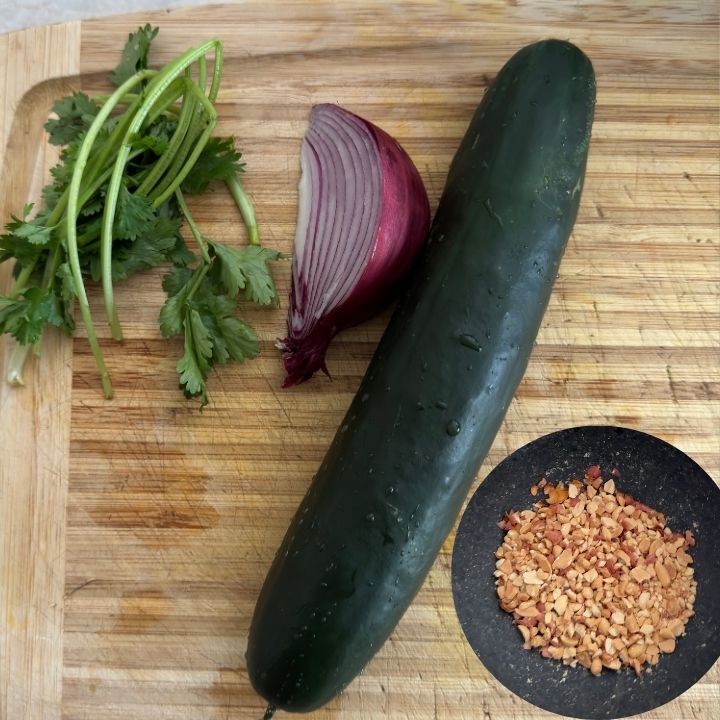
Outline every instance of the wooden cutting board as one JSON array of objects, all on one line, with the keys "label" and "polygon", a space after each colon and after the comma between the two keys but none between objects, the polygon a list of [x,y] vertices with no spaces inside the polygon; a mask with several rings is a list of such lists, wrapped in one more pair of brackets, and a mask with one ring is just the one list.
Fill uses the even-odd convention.
[{"label": "wooden cutting board", "polygon": [[[289,253],[294,231],[299,144],[312,102],[338,102],[378,123],[402,142],[420,169],[435,207],[454,150],[488,82],[515,49],[548,35],[568,39],[583,47],[595,64],[598,80],[597,114],[582,205],[531,362],[479,479],[508,453],[545,432],[583,423],[618,424],[654,433],[686,451],[716,479],[720,476],[719,388],[720,268],[718,217],[718,22],[716,2],[686,0],[631,2],[491,0],[480,2],[250,2],[90,21],[24,31],[0,38],[0,145],[3,155],[0,207],[3,221],[37,195],[54,156],[45,147],[42,125],[53,100],[73,88],[101,92],[128,33],[147,20],[162,27],[153,56],[156,64],[214,35],[224,39],[227,59],[219,105],[221,134],[235,133],[247,163],[246,184],[256,206],[265,244]],[[159,270],[128,283],[118,291],[125,346],[103,341],[116,390],[113,402],[103,400],[86,339],[45,338],[43,359],[28,366],[25,389],[0,388],[0,719],[9,720],[194,720],[260,718],[264,705],[249,686],[243,658],[254,600],[277,545],[364,372],[389,313],[338,337],[327,360],[334,380],[321,377],[290,391],[281,391],[282,369],[273,341],[284,332],[285,310],[241,308],[262,337],[262,357],[243,366],[221,368],[211,381],[211,405],[202,413],[178,393],[174,365],[179,347],[160,338],[156,318],[162,299]],[[419,597],[367,670],[340,698],[312,716],[315,720],[550,718],[492,681],[465,642],[454,612],[450,588],[450,536]],[[645,716],[659,720],[720,717],[720,670],[718,665],[681,698]],[[230,243],[245,243],[243,229],[229,198],[220,187],[193,208],[204,233]],[[274,267],[280,293],[288,295],[289,262]],[[3,340],[0,367],[11,350]]]}]

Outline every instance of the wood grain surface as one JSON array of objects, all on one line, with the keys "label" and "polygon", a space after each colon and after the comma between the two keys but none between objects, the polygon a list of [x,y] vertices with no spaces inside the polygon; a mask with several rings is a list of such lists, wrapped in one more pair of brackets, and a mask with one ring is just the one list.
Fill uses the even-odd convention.
[{"label": "wood grain surface", "polygon": [[[247,164],[245,182],[255,204],[265,244],[289,253],[294,231],[300,143],[312,102],[337,102],[373,121],[398,138],[417,164],[435,207],[453,153],[488,82],[516,49],[529,42],[554,35],[580,44],[596,65],[598,102],[583,202],[530,365],[477,481],[510,452],[545,432],[585,423],[624,425],[658,435],[688,453],[715,478],[720,478],[720,302],[718,22],[716,2],[614,2],[497,1],[467,2],[300,2],[267,0],[84,22],[26,31],[0,38],[2,184],[0,200],[3,221],[37,195],[52,158],[41,129],[52,100],[72,88],[102,92],[128,33],[147,20],[162,27],[152,57],[156,64],[214,35],[224,40],[227,60],[219,101],[219,134],[235,134]],[[126,341],[118,347],[103,326],[98,292],[91,295],[116,392],[113,402],[104,401],[86,339],[47,338],[42,361],[30,363],[24,389],[0,388],[0,718],[7,720],[194,720],[259,719],[264,706],[248,683],[243,654],[254,602],[273,554],[361,379],[390,312],[337,338],[327,358],[333,381],[321,376],[293,390],[280,390],[283,373],[273,341],[283,333],[286,309],[240,308],[261,335],[262,357],[243,366],[221,368],[210,380],[211,405],[202,413],[180,396],[174,366],[179,346],[161,339],[156,317],[163,298],[159,270],[128,282],[117,293]],[[454,612],[450,587],[451,535],[420,594],[386,645],[345,694],[311,717],[315,720],[543,719],[553,717],[510,694],[489,676],[465,642]],[[649,720],[720,718],[719,664],[676,701],[643,716]],[[243,245],[243,225],[222,187],[191,207],[206,235]],[[289,262],[274,266],[283,300],[289,288]],[[12,349],[2,340],[0,367]]]}]

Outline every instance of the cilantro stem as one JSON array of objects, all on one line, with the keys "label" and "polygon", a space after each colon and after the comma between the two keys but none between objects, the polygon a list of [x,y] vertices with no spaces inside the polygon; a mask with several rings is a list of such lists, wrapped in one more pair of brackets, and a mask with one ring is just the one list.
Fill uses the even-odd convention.
[{"label": "cilantro stem", "polygon": [[205,56],[201,56],[198,61],[198,85],[202,92],[205,93],[207,84],[207,62]]},{"label": "cilantro stem", "polygon": [[175,195],[179,206],[188,223],[188,225],[199,249],[203,262],[209,265],[212,261],[208,251],[207,244],[195,222],[188,208],[183,194],[179,189],[175,189]]},{"label": "cilantro stem", "polygon": [[175,104],[178,99],[183,96],[185,92],[184,81],[183,77],[177,77],[168,87],[166,91],[159,97],[153,105],[145,123],[146,127],[150,125],[161,115],[167,112],[171,108],[176,108]]},{"label": "cilantro stem", "polygon": [[[79,207],[83,207],[108,179],[112,173],[112,167],[108,167],[102,174],[93,180],[93,181],[80,196],[78,203]],[[130,154],[128,159],[131,160],[145,152],[145,148],[141,148]]]},{"label": "cilantro stem", "polygon": [[202,93],[196,84],[192,83],[189,86],[189,91],[202,105],[208,116],[208,124],[195,144],[192,151],[186,160],[187,153],[195,140],[199,131],[199,126],[188,132],[180,148],[172,165],[163,180],[151,195],[153,206],[157,207],[167,200],[182,183],[194,166],[200,154],[209,140],[217,120],[217,112],[208,99]]},{"label": "cilantro stem", "polygon": [[[195,103],[194,98],[190,95],[186,94],[183,99],[182,107],[180,113],[177,126],[165,151],[162,155],[155,163],[150,171],[145,177],[136,192],[140,195],[147,195],[157,183],[160,179],[162,175],[167,169],[186,135],[190,125],[195,108]],[[185,83],[189,82],[185,79]]]},{"label": "cilantro stem", "polygon": [[200,286],[211,265],[203,262],[195,271],[195,275],[194,276],[186,298],[186,302],[190,301]]},{"label": "cilantro stem", "polygon": [[222,73],[223,59],[223,44],[219,41],[213,41],[215,53],[213,68],[213,76],[210,89],[208,93],[208,98],[211,103],[215,103],[218,93]]},{"label": "cilantro stem", "polygon": [[233,175],[226,180],[226,185],[230,191],[239,209],[248,233],[248,241],[250,245],[260,245],[259,233],[252,204],[237,176]]},{"label": "cilantro stem", "polygon": [[[200,57],[215,49],[215,75],[211,92],[215,86],[216,78],[218,85],[221,69],[218,65],[218,58],[222,59],[221,42],[212,39],[197,48],[188,50],[175,60],[171,62],[155,75],[145,88],[143,101],[129,124],[117,155],[107,191],[102,222],[100,253],[102,285],[107,317],[113,338],[120,340],[122,335],[114,299],[111,266],[112,240],[112,231],[123,172],[130,153],[132,140],[141,127],[143,122],[159,99],[176,79],[177,74],[189,67]],[[184,179],[182,172],[178,176],[178,181],[171,191],[154,202],[154,207],[161,205]],[[204,145],[200,143],[205,136],[204,133],[190,157],[194,164]],[[215,123],[211,118],[208,127],[211,133]],[[121,97],[128,89],[124,84],[117,92],[122,89]],[[213,111],[212,104],[198,91]],[[192,166],[185,171],[186,176]],[[209,139],[209,131],[205,142]],[[193,82],[191,89],[196,87]]]},{"label": "cilantro stem", "polygon": [[[118,105],[131,105],[143,97],[141,94],[133,93],[128,93],[118,101]],[[111,96],[107,94],[98,95],[92,96],[92,99],[99,104],[102,104],[108,100]],[[171,103],[169,107],[166,107],[164,111],[175,115],[179,114],[180,109]]]},{"label": "cilantro stem", "polygon": [[[169,168],[163,177],[152,191],[149,196],[153,200],[165,192],[180,171],[190,151],[190,149],[198,138],[201,131],[201,125],[194,123],[188,130],[182,142],[177,150]],[[190,101],[193,108],[193,113],[197,109],[195,101],[192,97]]]},{"label": "cilantro stem", "polygon": [[[112,154],[123,137],[143,98],[142,93],[124,112],[108,137],[90,163],[87,174],[90,179],[94,178],[105,166]],[[159,71],[151,70],[141,70],[133,76],[114,92],[102,107],[101,112],[109,108],[108,114],[119,104],[121,96],[119,90],[127,85],[131,88],[149,78],[155,77]]]},{"label": "cilantro stem", "polygon": [[211,136],[217,121],[217,117],[215,113],[209,120],[208,123],[184,165],[173,179],[169,186],[158,196],[153,199],[153,207],[157,208],[165,202],[180,186],[192,169],[205,146],[206,146]]},{"label": "cilantro stem", "polygon": [[[22,371],[31,345],[17,343],[11,355],[6,375],[7,381],[11,386],[23,386]],[[37,257],[29,264],[23,267],[15,281],[10,293],[10,298],[16,298],[22,293],[35,268],[37,261]],[[60,245],[56,244],[47,260],[41,286],[44,290],[50,287],[58,263]],[[40,337],[34,346],[35,356],[39,355],[41,339]]]},{"label": "cilantro stem", "polygon": [[25,287],[33,272],[37,261],[35,258],[33,261],[26,265],[24,265],[14,282],[11,290],[9,294],[9,298],[15,298],[19,296],[25,288]]},{"label": "cilantro stem", "polygon": [[11,385],[17,387],[24,386],[22,374],[23,367],[32,345],[16,343],[11,354],[6,375],[7,382]]},{"label": "cilantro stem", "polygon": [[41,287],[45,289],[50,287],[60,259],[60,245],[56,244],[48,257],[43,276]]},{"label": "cilantro stem", "polygon": [[66,238],[68,259],[78,302],[90,345],[100,374],[105,398],[110,399],[113,393],[110,377],[95,332],[81,270],[77,242],[77,219],[81,209],[78,205],[82,177],[95,141],[104,124],[120,98],[139,82],[146,78],[156,76],[156,71],[142,70],[131,77],[116,90],[102,107],[93,121],[80,147],[73,171],[68,195],[66,220],[67,234]]}]

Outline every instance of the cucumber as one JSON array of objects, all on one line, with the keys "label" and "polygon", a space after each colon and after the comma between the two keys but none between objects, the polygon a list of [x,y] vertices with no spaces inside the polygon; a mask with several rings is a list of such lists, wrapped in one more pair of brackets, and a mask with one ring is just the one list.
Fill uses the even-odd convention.
[{"label": "cucumber", "polygon": [[353,401],[282,542],[259,595],[250,630],[246,657],[251,684],[270,703],[267,718],[275,708],[301,712],[319,708],[344,689],[381,647],[416,594],[455,521],[525,370],[578,209],[595,104],[595,81],[591,62],[578,48],[566,42],[547,40],[519,50],[500,72],[477,109],[451,165],[424,255],[407,292],[396,308]]}]

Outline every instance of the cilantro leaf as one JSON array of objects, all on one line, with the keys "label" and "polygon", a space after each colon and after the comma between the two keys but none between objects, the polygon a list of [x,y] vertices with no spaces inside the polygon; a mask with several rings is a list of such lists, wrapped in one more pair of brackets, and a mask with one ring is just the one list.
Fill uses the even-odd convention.
[{"label": "cilantro leaf", "polygon": [[0,263],[12,258],[16,261],[12,269],[12,277],[16,279],[22,270],[27,266],[32,265],[36,266],[33,275],[33,284],[38,276],[42,277],[43,270],[42,265],[44,260],[48,259],[49,253],[46,248],[38,248],[22,241],[17,242],[13,236],[8,235],[0,236]]},{"label": "cilantro leaf", "polygon": [[112,277],[114,281],[126,279],[137,272],[157,266],[164,262],[177,243],[177,234],[180,224],[179,220],[172,220],[168,218],[159,218],[132,242],[122,241],[117,242],[118,247],[113,249],[112,266]]},{"label": "cilantro leaf", "polygon": [[159,320],[161,332],[164,337],[172,337],[177,335],[182,331],[186,310],[186,303],[187,291],[179,293],[167,298],[160,311]]},{"label": "cilantro leaf", "polygon": [[244,359],[250,359],[259,355],[260,349],[258,337],[253,328],[238,318],[234,317],[223,317],[218,320],[219,331],[228,353],[230,357],[238,362],[243,362]]},{"label": "cilantro leaf", "polygon": [[184,333],[184,354],[177,363],[176,368],[180,376],[180,384],[187,397],[200,397],[202,407],[208,403],[205,381],[211,367],[212,345],[209,338],[209,332],[197,311],[191,308],[183,323]]},{"label": "cilantro leaf", "polygon": [[209,241],[211,247],[215,254],[214,266],[217,268],[216,272],[219,276],[220,281],[227,291],[232,297],[236,297],[240,289],[244,289],[246,285],[246,278],[241,266],[241,260],[239,251],[220,243]]},{"label": "cilantro leaf", "polygon": [[174,268],[163,277],[163,287],[169,296],[160,311],[159,320],[161,332],[166,337],[173,337],[182,331],[187,309],[186,305],[191,286],[197,272],[186,268]]},{"label": "cilantro leaf", "polygon": [[38,217],[31,221],[22,221],[12,215],[14,222],[13,234],[17,237],[25,240],[33,245],[46,245],[50,240],[51,233],[54,228],[45,226],[45,217]]},{"label": "cilantro leaf", "polygon": [[162,334],[169,337],[184,332],[184,353],[177,365],[180,381],[188,397],[200,397],[202,405],[207,404],[207,393],[205,383],[209,371],[215,362],[224,363],[231,359],[241,362],[259,355],[259,341],[253,329],[235,316],[236,301],[225,292],[209,274],[199,275],[204,266],[200,265],[195,271],[182,267],[174,267],[163,277],[163,287],[169,296],[161,311],[160,323]]},{"label": "cilantro leaf", "polygon": [[267,265],[268,261],[281,259],[283,255],[276,251],[270,250],[261,246],[250,245],[237,250],[221,244],[210,241],[211,246],[215,254],[215,261],[220,263],[218,271],[220,281],[231,295],[235,296],[240,289],[244,289],[249,300],[262,305],[279,304],[279,300],[271,273]]},{"label": "cilantro leaf", "polygon": [[50,295],[51,304],[48,319],[49,324],[64,331],[67,335],[71,336],[75,328],[75,323],[71,312],[69,303],[64,300],[58,292],[51,292]]},{"label": "cilantro leaf", "polygon": [[122,183],[119,194],[114,227],[114,233],[116,237],[134,240],[148,231],[151,225],[156,219],[156,213],[149,198],[135,194],[130,193],[125,183]]},{"label": "cilantro leaf", "polygon": [[56,273],[57,282],[58,282],[57,288],[62,298],[66,303],[70,303],[76,296],[76,290],[72,274],[68,262],[65,262],[60,264]]},{"label": "cilantro leaf", "polygon": [[70,269],[68,263],[61,263],[54,280],[54,294],[56,305],[54,313],[62,319],[62,325],[60,325],[68,335],[72,335],[75,328],[75,321],[71,310],[73,301],[76,296],[76,290]]},{"label": "cilantro leaf", "polygon": [[212,182],[223,181],[242,172],[245,165],[239,162],[241,155],[236,149],[233,138],[220,138],[212,137],[199,156],[192,170],[182,184],[182,190],[192,194],[204,193]]},{"label": "cilantro leaf", "polygon": [[165,153],[178,124],[176,120],[167,118],[160,116],[142,134],[135,137],[132,143],[132,148],[144,148],[150,150],[158,157]]},{"label": "cilantro leaf", "polygon": [[194,271],[187,267],[181,266],[171,267],[169,272],[163,276],[162,285],[163,289],[168,296],[176,295],[181,291],[184,286],[188,284],[194,275]]},{"label": "cilantro leaf", "polygon": [[205,325],[210,332],[213,345],[213,360],[224,363],[231,357],[241,363],[246,358],[252,358],[259,354],[259,341],[253,329],[234,315],[237,307],[236,300],[226,294],[217,292],[217,288],[211,279],[206,277],[195,293],[191,301],[192,306],[197,309]]},{"label": "cilantro leaf", "polygon": [[159,137],[150,135],[144,135],[133,140],[132,147],[136,149],[141,148],[150,150],[158,157],[165,153],[169,145],[169,140],[163,137]]},{"label": "cilantro leaf", "polygon": [[178,233],[176,236],[176,241],[174,246],[168,253],[168,258],[176,267],[184,267],[194,262],[196,259],[195,255],[189,250],[182,236]]},{"label": "cilantro leaf", "polygon": [[24,291],[21,297],[15,298],[0,296],[0,332],[11,334],[20,344],[32,344],[39,340],[45,326],[48,322],[52,311],[52,298],[50,292],[37,287],[33,287]]},{"label": "cilantro leaf", "polygon": [[210,332],[213,343],[213,360],[224,364],[229,357],[229,351],[222,335],[220,324],[222,319],[233,314],[236,308],[236,302],[225,294],[216,294],[214,285],[211,280],[206,278],[196,291],[191,304],[197,309],[205,325]]},{"label": "cilantro leaf", "polygon": [[52,110],[57,116],[48,120],[45,124],[45,128],[49,135],[49,142],[54,145],[67,145],[77,140],[86,133],[100,109],[98,104],[84,93],[78,92],[54,102]]},{"label": "cilantro leaf", "polygon": [[52,183],[44,186],[41,192],[45,208],[50,212],[54,209],[63,193],[63,188],[55,183]]},{"label": "cilantro leaf", "polygon": [[30,263],[37,260],[51,240],[52,227],[47,227],[45,213],[40,213],[31,221],[26,220],[27,214],[32,210],[32,205],[25,205],[22,220],[13,214],[11,222],[7,223],[5,227],[7,233],[0,236],[0,263],[13,257],[21,263]]},{"label": "cilantro leaf", "polygon": [[[145,226],[141,234],[132,239],[118,237],[113,243],[111,266],[111,276],[113,281],[125,280],[136,273],[159,265],[169,259],[181,259],[189,256],[191,260],[195,257],[185,248],[179,233],[181,218],[167,215],[155,218],[153,210],[153,220]],[[98,251],[85,249],[83,254],[84,266],[93,280],[99,280],[101,276],[100,256]],[[88,233],[94,233],[101,218],[93,218],[83,226]],[[116,233],[119,234],[116,222]],[[139,224],[136,229],[140,229]]]},{"label": "cilantro leaf", "polygon": [[60,162],[55,165],[50,169],[50,173],[54,180],[57,188],[63,190],[70,184],[77,157],[85,135],[84,130],[78,138],[66,145],[60,153]]},{"label": "cilantro leaf", "polygon": [[263,305],[275,304],[279,306],[279,300],[271,273],[267,265],[268,261],[281,259],[285,257],[282,253],[260,246],[251,245],[244,247],[240,250],[246,282],[245,294],[252,302]]},{"label": "cilantro leaf", "polygon": [[202,321],[201,317],[197,310],[191,309],[185,321],[185,325],[190,324],[192,331],[199,366],[203,372],[207,372],[210,368],[210,359],[212,356],[212,343],[210,339],[209,331]]},{"label": "cilantro leaf", "polygon": [[58,192],[63,191],[70,183],[72,175],[72,168],[73,162],[66,162],[62,159],[59,163],[50,168],[50,174],[54,181],[53,185]]},{"label": "cilantro leaf", "polygon": [[110,75],[111,81],[118,87],[140,70],[147,68],[148,53],[153,39],[157,36],[159,29],[147,24],[130,34],[123,50],[121,61],[116,69]]},{"label": "cilantro leaf", "polygon": [[104,192],[98,192],[89,199],[87,203],[84,204],[80,212],[81,217],[88,217],[99,214],[103,210],[105,194]]}]

